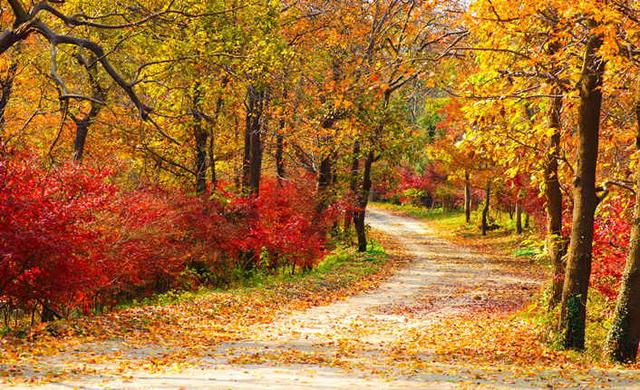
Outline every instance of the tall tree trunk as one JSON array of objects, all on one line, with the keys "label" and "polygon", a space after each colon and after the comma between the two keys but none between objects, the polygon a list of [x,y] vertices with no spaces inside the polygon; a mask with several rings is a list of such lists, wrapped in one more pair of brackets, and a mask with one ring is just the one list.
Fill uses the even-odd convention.
[{"label": "tall tree trunk", "polygon": [[[335,151],[330,151],[323,155],[322,158],[317,177],[317,193],[319,198],[319,202],[317,208],[319,212],[325,209],[330,204],[332,195],[329,192],[331,186],[333,182],[332,176],[334,171],[333,167],[335,156]],[[323,129],[331,129],[335,123],[336,119],[332,115],[323,119],[321,125]],[[324,137],[322,142],[329,146],[333,141],[332,137]]]},{"label": "tall tree trunk", "polygon": [[357,195],[357,203],[358,209],[354,214],[354,224],[358,240],[358,252],[365,252],[367,248],[367,242],[365,224],[366,209],[368,202],[369,195],[372,184],[371,177],[371,173],[372,165],[375,159],[375,155],[373,151],[369,151],[364,161],[363,182],[362,188]]},{"label": "tall tree trunk", "polygon": [[203,128],[202,122],[196,122],[193,127],[193,132],[195,144],[195,170],[196,194],[201,195],[206,192],[207,152],[207,142],[208,134]]},{"label": "tall tree trunk", "polygon": [[[222,109],[224,102],[223,96],[223,92],[221,92],[216,101],[214,115],[209,124],[209,141],[208,150],[210,171],[211,177],[212,191],[216,191],[217,179],[216,159],[215,152],[215,136],[217,125]],[[222,82],[223,89],[227,84],[226,77]]]},{"label": "tall tree trunk", "polygon": [[73,160],[77,162],[82,160],[89,127],[89,123],[85,121],[74,121],[76,126],[75,136],[74,141]]},{"label": "tall tree trunk", "polygon": [[[279,130],[276,135],[276,149],[275,153],[276,169],[276,173],[277,179],[279,184],[282,185],[285,174],[284,151],[284,135],[286,124],[286,118],[283,114],[279,122]],[[282,97],[283,101],[287,101],[288,97],[288,91],[285,87]]]},{"label": "tall tree trunk", "polygon": [[[349,187],[350,193],[349,195],[355,204],[356,198],[356,194],[359,174],[360,168],[360,142],[357,138],[354,143],[352,154],[351,174]],[[344,229],[345,233],[350,232],[351,228],[351,223],[354,216],[355,218],[355,213],[351,211],[347,211],[345,214]]]},{"label": "tall tree trunk", "polygon": [[465,185],[464,192],[465,196],[464,201],[464,206],[465,218],[466,224],[470,224],[471,220],[471,191],[470,176],[468,171],[465,171]]},{"label": "tall tree trunk", "polygon": [[0,142],[3,139],[2,132],[6,122],[5,116],[5,112],[12,92],[15,78],[17,72],[18,64],[16,61],[12,60],[10,65],[5,76],[0,80]]},{"label": "tall tree trunk", "polygon": [[251,133],[251,150],[250,173],[250,178],[249,182],[250,192],[255,195],[259,195],[259,190],[261,178],[262,160],[262,149],[261,130],[259,129]]},{"label": "tall tree trunk", "polygon": [[516,234],[520,236],[523,232],[522,219],[522,211],[521,200],[518,194],[518,198],[516,201],[515,207],[516,229]]},{"label": "tall tree trunk", "polygon": [[217,181],[218,183],[217,172],[215,150],[215,127],[210,125],[209,144],[209,161],[211,180],[211,186],[212,184],[211,190],[216,192]]},{"label": "tall tree trunk", "polygon": [[196,194],[201,195],[205,193],[206,189],[207,147],[208,134],[203,125],[202,100],[201,96],[200,83],[197,81],[193,88],[191,112],[193,117],[193,123],[192,128],[194,140],[195,160],[195,180]]},{"label": "tall tree trunk", "polygon": [[244,193],[248,192],[250,179],[251,148],[251,135],[252,129],[251,108],[247,107],[247,116],[245,122],[244,147],[243,148],[242,173],[242,189]]},{"label": "tall tree trunk", "polygon": [[[553,310],[561,301],[565,270],[566,240],[562,233],[563,217],[563,197],[558,174],[558,166],[561,149],[561,119],[563,104],[563,90],[556,83],[551,86],[552,97],[550,103],[550,108],[547,115],[549,128],[554,130],[548,142],[547,153],[544,164],[543,174],[545,185],[544,193],[546,202],[546,250],[550,258],[553,270],[553,275],[551,296],[548,303],[548,309]],[[546,11],[551,17],[546,19],[551,31],[558,31],[557,21],[560,20],[555,9],[549,7]],[[550,43],[546,50],[549,56],[554,56],[563,46],[558,42]],[[552,74],[557,74],[560,69],[551,69]]]},{"label": "tall tree trunk", "polygon": [[490,208],[491,181],[492,180],[488,180],[486,185],[485,194],[486,192],[485,200],[482,212],[481,229],[482,235],[485,236],[487,235],[488,227],[488,216]]},{"label": "tall tree trunk", "polygon": [[[605,354],[610,360],[620,362],[632,362],[636,360],[640,341],[640,167],[636,167],[636,178],[634,215],[626,264],[618,296],[612,324],[605,345]],[[636,139],[636,150],[640,152],[640,92],[636,105],[637,134]]]},{"label": "tall tree trunk", "polygon": [[243,187],[244,191],[256,196],[259,194],[259,189],[261,176],[262,160],[262,144],[261,135],[265,126],[263,117],[266,101],[266,94],[263,90],[259,90],[253,86],[249,86],[247,92],[247,105],[244,152],[243,169]]},{"label": "tall tree trunk", "polygon": [[[604,63],[597,53],[604,39],[593,32],[587,43],[580,85],[580,103],[578,121],[578,129],[579,141],[577,155],[576,176],[574,180],[574,203],[570,241],[568,249],[566,272],[561,303],[560,329],[562,342],[565,348],[580,350],[584,348],[584,341],[587,298],[591,269],[594,214],[599,201],[596,192],[596,169],[597,165],[602,91]],[[591,23],[592,31],[596,28],[595,23]]]},{"label": "tall tree trunk", "polygon": [[[285,176],[284,155],[284,135],[280,133],[276,135],[276,150],[275,154],[276,166],[276,173],[278,181],[281,184]],[[281,122],[281,129],[285,127]]]},{"label": "tall tree trunk", "polygon": [[[374,149],[374,144],[372,144],[364,162],[362,188],[357,193],[358,209],[354,215],[354,224],[358,240],[358,252],[365,252],[367,249],[367,242],[365,224],[366,212],[366,208],[368,204],[368,200],[372,185],[371,172],[373,163],[377,160]],[[383,101],[383,108],[386,112],[389,106],[392,90],[390,89],[384,92]],[[373,134],[376,140],[381,137],[386,124],[384,120],[376,128]]]},{"label": "tall tree trunk", "polygon": [[553,91],[554,96],[549,116],[549,126],[555,130],[549,140],[548,151],[544,168],[545,192],[546,204],[547,234],[546,245],[553,269],[552,293],[549,302],[549,309],[555,308],[561,299],[565,268],[564,258],[565,250],[565,240],[562,233],[563,196],[558,175],[558,156],[560,151],[562,98],[560,88],[555,87]]},{"label": "tall tree trunk", "polygon": [[105,97],[105,91],[99,83],[96,65],[97,60],[94,55],[87,59],[77,53],[76,58],[81,65],[85,67],[92,92],[92,99],[90,103],[89,111],[85,113],[80,117],[73,115],[69,115],[76,127],[74,142],[73,160],[77,162],[81,161],[83,157],[89,129],[95,120],[102,108]]},{"label": "tall tree trunk", "polygon": [[327,193],[330,187],[332,180],[331,178],[332,174],[333,157],[330,153],[329,155],[327,155],[321,160],[320,165],[318,172],[317,185],[317,192],[320,198],[320,201],[318,207],[318,211],[324,210],[327,206],[329,202],[329,194]]}]

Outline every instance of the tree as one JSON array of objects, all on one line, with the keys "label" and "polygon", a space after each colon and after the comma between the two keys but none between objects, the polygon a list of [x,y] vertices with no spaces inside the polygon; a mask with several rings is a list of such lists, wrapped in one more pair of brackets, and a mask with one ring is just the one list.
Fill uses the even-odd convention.
[{"label": "tree", "polygon": [[[635,361],[640,342],[640,220],[640,169],[636,168],[636,196],[634,210],[634,218],[624,274],[618,296],[612,324],[605,345],[605,354],[611,360],[621,362]],[[640,94],[635,109],[637,126],[636,149],[640,152]]]},{"label": "tree", "polygon": [[593,231],[595,211],[600,199],[596,192],[596,172],[598,152],[603,79],[605,63],[599,53],[604,38],[597,31],[597,23],[591,19],[588,23],[589,36],[585,49],[584,59],[579,87],[580,103],[578,118],[578,130],[579,144],[577,152],[576,176],[574,180],[574,200],[572,226],[567,256],[567,266],[562,297],[560,326],[563,345],[568,349],[584,349],[584,339],[587,298],[591,268]]},{"label": "tree", "polygon": [[52,24],[46,23],[42,17],[49,14],[56,22],[60,22],[72,26],[82,26],[94,29],[123,29],[143,24],[169,11],[169,8],[145,16],[137,21],[118,24],[104,24],[97,22],[83,14],[69,16],[46,1],[37,2],[32,8],[26,8],[21,0],[8,0],[13,17],[12,26],[3,30],[0,34],[0,54],[4,53],[10,48],[34,34],[40,35],[50,44],[51,56],[51,72],[52,76],[62,91],[61,99],[65,100],[74,99],[80,99],[91,100],[91,98],[77,95],[67,90],[66,85],[58,73],[58,45],[69,45],[90,51],[112,79],[128,96],[139,111],[142,118],[147,119],[149,112],[149,108],[143,104],[134,90],[133,83],[126,81],[111,63],[107,54],[104,49],[93,41],[88,39],[63,33],[56,32]]}]

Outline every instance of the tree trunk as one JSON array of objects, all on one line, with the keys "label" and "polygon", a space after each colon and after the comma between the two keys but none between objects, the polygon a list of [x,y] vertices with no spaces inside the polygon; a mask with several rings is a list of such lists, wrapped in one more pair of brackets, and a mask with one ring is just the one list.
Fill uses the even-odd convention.
[{"label": "tree trunk", "polygon": [[318,173],[317,184],[317,191],[320,197],[320,209],[324,209],[327,204],[327,196],[326,192],[330,186],[331,182],[332,168],[333,161],[332,160],[332,156],[328,155],[321,160],[319,169]]},{"label": "tree trunk", "polygon": [[471,220],[471,191],[470,176],[468,172],[465,172],[465,185],[464,194],[465,192],[464,206],[465,218],[466,224],[470,224]]},{"label": "tree trunk", "polygon": [[[359,173],[360,165],[360,141],[356,139],[354,143],[352,154],[351,174],[349,186],[350,193],[349,195],[355,203],[356,197],[357,185]],[[354,216],[355,218],[355,213],[351,211],[347,211],[345,214],[344,227],[344,232],[346,233],[350,232],[351,228],[351,223]]]},{"label": "tree trunk", "polygon": [[[604,62],[596,53],[602,45],[602,36],[592,35],[587,43],[583,69],[580,84],[580,103],[578,119],[578,142],[576,176],[574,180],[574,203],[570,241],[567,258],[567,265],[561,304],[560,332],[563,346],[568,349],[583,350],[584,343],[587,296],[591,269],[594,214],[599,201],[596,192],[596,172],[598,153],[600,118],[602,99],[602,79],[604,71]],[[594,22],[591,30],[595,28]]]},{"label": "tree trunk", "polygon": [[18,63],[12,60],[5,77],[0,80],[0,142],[3,138],[2,131],[6,122],[5,117],[5,112],[13,89],[13,85],[17,71]]},{"label": "tree trunk", "polygon": [[523,232],[522,219],[522,211],[521,200],[517,199],[515,206],[516,230],[516,234],[520,236]]},{"label": "tree trunk", "polygon": [[63,317],[46,303],[45,302],[41,302],[42,308],[40,318],[41,316],[41,322],[49,322],[53,321],[57,319],[62,319]]},{"label": "tree trunk", "polygon": [[245,122],[244,146],[243,149],[242,174],[242,189],[244,193],[248,192],[250,179],[251,148],[251,143],[252,121],[251,117],[250,108],[247,108],[247,116]]},{"label": "tree trunk", "polygon": [[262,159],[262,149],[261,130],[252,132],[251,138],[251,151],[250,174],[249,187],[250,185],[250,192],[255,195],[259,195],[259,190],[261,177]]},{"label": "tree trunk", "polygon": [[211,186],[212,184],[211,190],[215,192],[216,188],[218,179],[217,178],[217,173],[215,151],[215,127],[210,125],[209,144],[209,160],[211,179]]},{"label": "tree trunk", "polygon": [[488,179],[485,191],[486,192],[486,196],[483,209],[482,212],[481,231],[483,236],[487,236],[488,226],[488,215],[490,208],[490,201],[491,185],[491,181],[489,180]]},{"label": "tree trunk", "polygon": [[[217,181],[217,171],[216,167],[215,146],[215,134],[219,117],[224,103],[223,97],[221,92],[217,99],[215,109],[214,115],[212,119],[211,123],[209,123],[209,147],[208,145],[209,162],[211,173],[211,177],[212,191],[216,191]],[[226,81],[223,80],[223,88],[226,84]]]},{"label": "tree trunk", "polygon": [[76,132],[74,142],[73,160],[77,162],[81,161],[83,157],[88,132],[90,127],[101,110],[105,99],[105,91],[99,83],[98,78],[96,64],[96,59],[93,55],[87,60],[79,54],[76,57],[82,66],[83,65],[87,73],[92,92],[92,99],[90,103],[89,111],[85,113],[81,118],[74,115],[69,115],[76,127]]},{"label": "tree trunk", "polygon": [[[282,180],[284,179],[285,175],[285,169],[283,155],[284,157],[284,138],[283,134],[278,133],[276,137],[276,150],[275,154],[276,166],[276,172],[278,183],[282,184]],[[281,122],[281,130],[284,126]]]},{"label": "tree trunk", "polygon": [[[328,206],[331,201],[331,194],[329,194],[329,190],[333,183],[334,182],[332,177],[334,170],[333,168],[335,156],[335,151],[328,151],[323,155],[318,172],[316,189],[319,198],[319,202],[317,206],[317,211],[321,212]],[[328,117],[323,119],[321,125],[323,129],[331,129],[335,122],[335,117]],[[329,145],[333,142],[332,137],[324,137],[322,142]]]},{"label": "tree trunk", "polygon": [[197,196],[206,193],[206,177],[207,165],[206,161],[207,157],[207,140],[208,136],[207,132],[203,129],[202,122],[198,120],[193,127],[193,132],[195,144],[195,169],[196,191]]},{"label": "tree trunk", "polygon": [[89,123],[86,121],[74,121],[76,126],[76,130],[75,134],[74,143],[73,160],[77,162],[82,160],[87,136],[88,135]]},{"label": "tree trunk", "polygon": [[[546,249],[551,261],[553,272],[552,289],[548,309],[552,310],[561,302],[563,284],[565,273],[565,265],[564,256],[566,252],[566,240],[562,233],[563,217],[563,196],[558,175],[558,165],[561,148],[561,117],[563,105],[563,90],[556,83],[550,88],[553,96],[548,114],[548,126],[554,130],[549,140],[547,153],[544,165],[543,175],[545,183],[544,193],[546,202]],[[551,31],[557,31],[557,10],[548,7],[548,12],[555,17],[547,18]],[[563,46],[558,42],[554,42],[547,46],[547,55],[554,56]],[[552,69],[552,74],[557,74],[560,69]]]},{"label": "tree trunk", "polygon": [[547,222],[547,237],[546,241],[547,251],[550,258],[553,269],[553,276],[551,296],[549,302],[549,309],[555,308],[561,299],[565,268],[564,258],[565,250],[565,240],[562,233],[563,196],[558,175],[558,155],[560,151],[562,97],[560,96],[561,90],[558,88],[553,88],[553,94],[558,96],[553,98],[552,106],[549,115],[549,126],[555,130],[549,141],[549,146],[544,168],[545,191]]},{"label": "tree trunk", "polygon": [[371,171],[372,165],[375,159],[375,155],[373,151],[370,151],[367,155],[364,163],[363,184],[361,191],[358,192],[357,197],[357,203],[358,209],[354,214],[354,224],[358,240],[358,252],[365,252],[367,249],[367,242],[365,226],[365,220],[366,208],[368,203],[368,199],[372,183],[371,180]]},{"label": "tree trunk", "polygon": [[201,110],[201,94],[200,85],[197,81],[192,91],[193,93],[191,111],[193,118],[193,124],[192,128],[193,132],[195,153],[195,180],[196,194],[200,195],[204,194],[206,190],[207,148],[207,143],[208,135],[203,126],[203,114]]},{"label": "tree trunk", "polygon": [[[605,345],[605,354],[610,360],[620,362],[632,362],[636,360],[640,339],[640,167],[636,167],[636,188],[634,212],[634,216],[625,268],[618,296],[612,324]],[[636,104],[636,117],[637,123],[636,150],[640,151],[640,98]]]},{"label": "tree trunk", "polygon": [[265,125],[263,117],[266,101],[266,93],[263,91],[259,91],[253,86],[249,86],[247,92],[247,108],[243,168],[243,189],[255,196],[259,195],[259,189],[261,176],[262,160],[262,145],[261,134]]}]

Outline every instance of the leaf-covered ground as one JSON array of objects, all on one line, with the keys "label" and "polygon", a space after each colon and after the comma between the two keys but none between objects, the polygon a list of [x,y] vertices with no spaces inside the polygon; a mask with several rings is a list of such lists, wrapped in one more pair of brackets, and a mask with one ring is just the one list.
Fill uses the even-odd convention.
[{"label": "leaf-covered ground", "polygon": [[310,385],[323,388],[368,387],[378,388],[515,387],[633,387],[640,382],[638,367],[606,367],[589,358],[553,350],[542,341],[541,327],[526,314],[530,300],[536,298],[546,271],[526,258],[499,255],[499,250],[486,255],[459,242],[446,241],[438,231],[418,220],[374,209],[369,213],[369,223],[383,235],[390,261],[383,264],[370,254],[356,261],[335,261],[319,272],[290,281],[273,283],[266,287],[205,294],[169,304],[134,308],[100,317],[57,324],[55,328],[38,330],[30,340],[3,340],[1,364],[7,382],[37,381],[53,387],[177,388],[182,387],[239,388],[296,388]]}]

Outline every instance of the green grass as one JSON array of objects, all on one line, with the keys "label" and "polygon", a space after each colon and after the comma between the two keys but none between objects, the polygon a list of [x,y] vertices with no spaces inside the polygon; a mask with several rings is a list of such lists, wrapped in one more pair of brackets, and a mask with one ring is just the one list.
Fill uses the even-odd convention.
[{"label": "green grass", "polygon": [[487,237],[482,236],[479,228],[480,224],[480,211],[474,210],[471,214],[471,223],[467,225],[463,210],[444,210],[440,208],[433,209],[412,205],[397,205],[388,203],[374,202],[373,205],[378,208],[429,221],[431,225],[441,232],[452,237],[473,240],[481,240],[490,245],[494,245],[503,252],[507,252],[517,257],[529,257],[545,263],[547,258],[543,254],[544,241],[532,228],[520,237],[515,234],[515,222],[511,220],[507,212],[492,211],[491,217],[501,228],[488,232]]},{"label": "green grass", "polygon": [[367,252],[359,253],[353,248],[340,245],[329,254],[315,267],[309,271],[292,273],[290,268],[281,269],[274,273],[269,273],[265,271],[255,271],[244,278],[225,288],[213,288],[204,286],[194,290],[173,290],[138,300],[134,300],[120,304],[115,308],[119,310],[133,307],[150,306],[163,306],[183,302],[191,302],[201,297],[215,293],[224,292],[244,294],[256,289],[264,289],[279,288],[284,285],[291,284],[306,284],[315,285],[327,283],[345,285],[379,271],[386,262],[387,256],[384,247],[374,240],[370,240]]},{"label": "green grass", "polygon": [[464,216],[460,211],[454,210],[450,211],[439,208],[432,209],[408,204],[402,205],[380,202],[371,202],[371,205],[377,208],[402,213],[409,216],[419,218],[426,218],[431,220],[448,219],[454,218],[461,215],[461,221],[464,222]]}]

